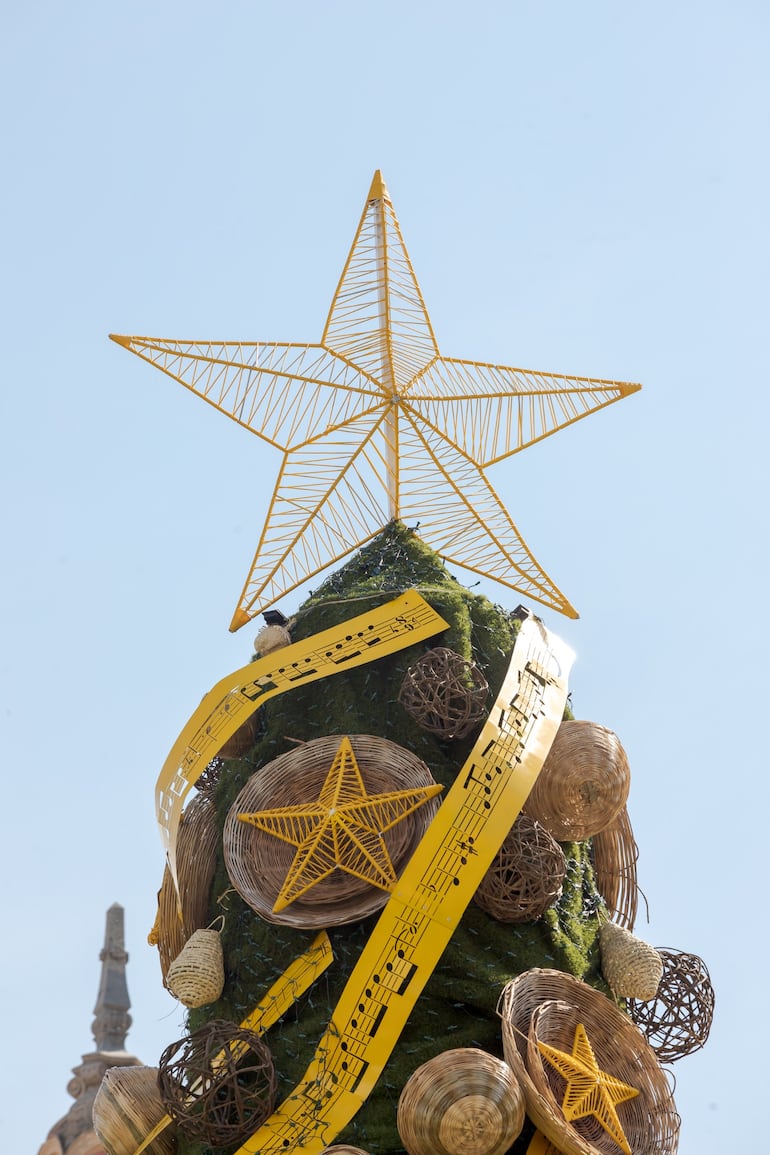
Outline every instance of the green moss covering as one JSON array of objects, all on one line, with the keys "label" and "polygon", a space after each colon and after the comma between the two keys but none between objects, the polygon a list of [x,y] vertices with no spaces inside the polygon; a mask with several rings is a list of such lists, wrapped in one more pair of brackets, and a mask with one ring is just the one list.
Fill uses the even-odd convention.
[{"label": "green moss covering", "polygon": [[[294,641],[313,635],[415,587],[449,624],[444,634],[363,667],[292,691],[268,702],[261,712],[262,735],[247,757],[224,762],[216,795],[220,828],[238,792],[253,773],[293,746],[292,739],[308,740],[330,734],[367,733],[386,738],[412,750],[427,763],[437,781],[450,785],[474,743],[475,733],[461,742],[442,742],[416,726],[396,700],[405,671],[429,647],[445,644],[478,664],[490,683],[490,705],[502,682],[519,627],[516,617],[458,584],[437,556],[400,523],[393,523],[307,599],[290,626]],[[373,1093],[337,1142],[347,1142],[379,1155],[402,1150],[395,1123],[397,1099],[406,1079],[419,1065],[448,1047],[476,1046],[501,1055],[502,1043],[496,1008],[501,989],[512,977],[534,966],[556,967],[598,984],[598,898],[587,844],[565,844],[569,870],[560,902],[535,924],[500,925],[471,903],[419,1000]],[[221,856],[212,888],[211,917],[224,912],[225,989],[219,1002],[189,1014],[192,1029],[213,1017],[241,1021],[290,963],[309,946],[316,932],[266,924],[232,890]],[[335,962],[266,1036],[276,1064],[281,1099],[300,1081],[376,918],[360,924],[330,929]],[[181,1140],[180,1155],[208,1155],[208,1149]]]}]

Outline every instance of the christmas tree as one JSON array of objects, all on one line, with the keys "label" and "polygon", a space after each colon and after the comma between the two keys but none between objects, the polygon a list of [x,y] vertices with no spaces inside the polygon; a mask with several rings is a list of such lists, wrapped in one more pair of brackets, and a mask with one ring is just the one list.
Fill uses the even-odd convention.
[{"label": "christmas tree", "polygon": [[[490,1155],[505,1152],[674,1152],[679,1121],[661,1064],[704,1043],[712,994],[700,959],[655,951],[635,937],[636,850],[626,808],[629,770],[621,742],[601,725],[574,719],[566,700],[571,653],[529,608],[503,609],[460,585],[446,563],[491,577],[539,607],[575,616],[571,605],[534,558],[486,476],[487,466],[638,389],[636,385],[523,371],[441,356],[385,185],[376,173],[319,345],[201,343],[115,338],[283,452],[278,481],[231,629],[265,613],[252,664],[217,683],[185,726],[158,779],[158,815],[168,854],[154,933],[166,986],[190,1008],[187,1037],[173,1042],[159,1060],[158,1096],[129,1140],[100,1133],[108,1151],[178,1151],[190,1155],[325,1150]],[[357,550],[287,619],[276,602]],[[124,1112],[132,1090],[121,1086],[102,1095]]]}]

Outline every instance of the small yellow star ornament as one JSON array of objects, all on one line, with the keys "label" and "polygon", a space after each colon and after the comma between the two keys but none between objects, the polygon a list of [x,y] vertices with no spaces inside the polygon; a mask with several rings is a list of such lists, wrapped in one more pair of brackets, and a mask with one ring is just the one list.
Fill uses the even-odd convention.
[{"label": "small yellow star ornament", "polygon": [[576,1027],[572,1055],[538,1041],[538,1049],[548,1061],[568,1082],[562,1104],[562,1109],[566,1120],[570,1121],[591,1116],[595,1117],[602,1127],[627,1155],[633,1155],[617,1115],[616,1105],[638,1096],[639,1091],[600,1069],[583,1025],[579,1022]]},{"label": "small yellow star ornament", "polygon": [[298,848],[273,908],[274,912],[280,912],[337,868],[385,891],[390,891],[398,881],[382,835],[442,790],[441,785],[368,795],[349,737],[344,737],[333,761],[316,802],[250,813],[238,813],[239,819]]}]

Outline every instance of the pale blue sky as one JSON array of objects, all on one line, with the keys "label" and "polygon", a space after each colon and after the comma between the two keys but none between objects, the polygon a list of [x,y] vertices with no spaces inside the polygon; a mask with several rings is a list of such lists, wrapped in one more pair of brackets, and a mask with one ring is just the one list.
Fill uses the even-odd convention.
[{"label": "pale blue sky", "polygon": [[[644,391],[502,465],[492,479],[538,559],[581,612],[580,622],[546,619],[579,653],[571,686],[576,712],[617,730],[632,767],[631,817],[641,849],[639,877],[652,917],[636,929],[652,943],[700,953],[714,978],[718,1016],[707,1048],[675,1065],[684,1155],[716,1155],[753,1146],[764,1119],[764,1040],[768,1028],[761,954],[768,792],[764,748],[767,559],[768,9],[764,3],[451,3],[148,3],[29,2],[6,12],[0,49],[3,390],[2,755],[5,800],[0,837],[7,898],[0,984],[5,1149],[31,1155],[69,1103],[68,1071],[89,1049],[105,909],[115,900],[125,905],[134,1024],[128,1045],[148,1064],[182,1031],[182,1014],[163,991],[155,953],[145,944],[164,863],[152,808],[155,777],[181,726],[210,685],[248,660],[253,631],[227,632],[273,482],[277,461],[258,441],[107,340],[108,331],[175,337],[317,341],[375,167],[383,170],[443,353],[543,370],[642,381]],[[507,606],[519,599],[491,585],[485,592]]]}]

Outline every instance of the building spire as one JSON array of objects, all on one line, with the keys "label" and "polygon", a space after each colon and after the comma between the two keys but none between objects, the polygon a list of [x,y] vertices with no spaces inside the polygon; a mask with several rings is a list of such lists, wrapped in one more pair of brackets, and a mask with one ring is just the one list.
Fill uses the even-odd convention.
[{"label": "building spire", "polygon": [[124,1051],[126,1037],[132,1022],[129,1012],[130,1002],[126,979],[126,965],[129,956],[125,950],[124,923],[124,908],[115,902],[107,911],[104,946],[100,954],[102,965],[101,977],[92,1026],[97,1051]]},{"label": "building spire", "polygon": [[82,1063],[74,1068],[67,1089],[75,1101],[66,1115],[53,1126],[38,1155],[67,1155],[70,1148],[79,1155],[103,1155],[103,1149],[93,1131],[92,1110],[95,1097],[105,1073],[111,1067],[141,1065],[140,1060],[125,1051],[125,1040],[132,1021],[129,1012],[130,1002],[126,979],[126,965],[128,958],[125,948],[123,907],[116,903],[107,910],[104,944],[100,957],[102,968],[92,1027],[96,1050],[82,1056]]}]

